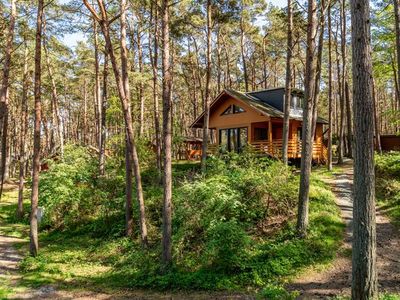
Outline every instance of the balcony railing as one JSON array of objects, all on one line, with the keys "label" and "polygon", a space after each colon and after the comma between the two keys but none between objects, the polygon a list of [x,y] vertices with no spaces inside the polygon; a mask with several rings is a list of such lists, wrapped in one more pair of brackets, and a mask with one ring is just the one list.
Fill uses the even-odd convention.
[{"label": "balcony railing", "polygon": [[[259,141],[255,141],[250,144],[252,150],[257,153],[269,155],[276,158],[282,158],[282,146],[283,142],[280,138],[279,140],[268,141],[268,140]],[[327,160],[327,149],[325,145],[321,142],[314,142],[313,147],[313,159],[321,163],[325,163]],[[291,159],[301,158],[301,150],[302,148],[301,141],[295,140],[288,140],[288,158]],[[208,151],[210,154],[218,152],[218,144],[209,144]]]}]

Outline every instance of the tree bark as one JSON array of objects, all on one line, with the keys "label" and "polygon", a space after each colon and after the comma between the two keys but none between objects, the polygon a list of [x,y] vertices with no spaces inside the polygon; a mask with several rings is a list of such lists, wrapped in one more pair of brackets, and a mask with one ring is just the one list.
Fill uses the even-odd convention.
[{"label": "tree bark", "polygon": [[99,155],[99,172],[102,177],[105,173],[105,157],[106,135],[106,114],[108,98],[108,58],[107,49],[105,49],[104,57],[103,76],[103,91],[101,103],[101,110],[99,111],[100,121],[99,119],[100,127],[100,134]]},{"label": "tree bark", "polygon": [[283,140],[282,155],[283,163],[286,164],[288,163],[288,147],[289,137],[290,113],[291,91],[291,85],[292,77],[291,79],[292,50],[293,44],[292,31],[293,24],[292,9],[292,5],[291,0],[288,0],[288,6],[287,11],[288,16],[287,39],[287,48],[286,71],[286,75],[285,94],[284,109],[283,132]]},{"label": "tree bark", "polygon": [[29,51],[25,40],[25,52],[24,63],[22,95],[21,111],[20,136],[20,143],[19,166],[19,173],[18,196],[18,200],[17,217],[21,219],[24,213],[23,202],[24,181],[25,177],[25,169],[27,145],[26,141],[28,128],[28,87],[29,83],[28,72],[28,67]]},{"label": "tree bark", "polygon": [[395,23],[396,43],[397,64],[397,84],[395,85],[397,86],[398,104],[400,109],[400,4],[399,0],[393,0],[395,17]]},{"label": "tree bark", "polygon": [[[58,106],[58,96],[56,84],[51,66],[50,59],[49,55],[46,41],[44,39],[43,44],[43,48],[45,53],[47,70],[49,75],[50,80],[52,89],[52,96],[51,101],[52,105],[52,136],[57,136],[60,147],[60,155],[63,159],[64,149],[64,143],[62,123],[60,112]],[[43,19],[43,33],[45,36],[46,28],[46,21],[47,20]]]},{"label": "tree bark", "polygon": [[41,136],[40,132],[41,122],[41,61],[42,27],[44,11],[44,0],[38,0],[37,25],[36,31],[35,58],[35,79],[34,88],[35,110],[34,133],[33,165],[32,180],[31,203],[30,226],[30,254],[34,257],[38,255],[38,251],[39,247],[38,242],[38,226],[37,211],[38,207],[39,185],[40,159],[40,144]]},{"label": "tree bark", "polygon": [[206,169],[206,165],[207,153],[209,137],[209,124],[210,102],[210,92],[211,70],[211,47],[212,29],[211,4],[211,0],[207,0],[206,6],[207,16],[207,57],[206,80],[205,94],[204,109],[203,134],[203,135],[201,166],[203,173]]},{"label": "tree bark", "polygon": [[354,117],[354,136],[355,140],[354,159],[354,188],[353,229],[352,274],[352,299],[377,299],[378,295],[377,282],[376,251],[375,193],[374,150],[374,115],[372,67],[370,37],[370,13],[368,0],[353,0],[351,4],[352,34],[352,58]]},{"label": "tree bark", "polygon": [[1,89],[0,92],[0,139],[2,143],[1,152],[0,175],[1,184],[0,193],[0,199],[2,195],[4,180],[8,177],[7,166],[7,161],[8,139],[8,126],[9,110],[8,106],[9,90],[9,80],[11,64],[14,36],[16,16],[16,0],[11,0],[11,10],[9,27],[6,42],[4,58],[4,63]]},{"label": "tree bark", "polygon": [[171,137],[171,109],[172,101],[171,96],[172,79],[170,63],[170,51],[169,22],[169,0],[162,0],[162,4],[161,8],[162,14],[162,49],[162,70],[163,78],[162,82],[163,110],[163,149],[164,159],[163,182],[163,187],[164,191],[163,196],[163,223],[162,246],[162,261],[167,268],[172,262],[172,171],[171,148],[172,144]]},{"label": "tree bark", "polygon": [[[155,8],[153,13],[153,2],[151,2],[152,7],[151,10],[151,23],[154,24],[154,28],[153,33],[149,33],[150,38],[152,35],[152,39],[153,45],[149,42],[149,50],[152,67],[153,77],[153,109],[154,119],[155,135],[156,153],[157,167],[161,172],[162,166],[162,161],[161,154],[162,150],[161,144],[160,121],[159,111],[158,88],[158,2],[159,1],[155,0]],[[154,47],[154,50],[151,48]]]},{"label": "tree bark", "polygon": [[[141,182],[140,166],[135,144],[134,134],[130,106],[129,83],[127,75],[127,60],[126,37],[126,32],[121,31],[121,71],[123,75],[121,76],[114,51],[110,35],[110,23],[105,6],[104,1],[98,1],[101,13],[101,17],[88,2],[88,0],[83,0],[84,4],[89,10],[100,25],[106,43],[107,51],[109,55],[112,66],[124,117],[125,125],[126,129],[127,147],[132,161],[136,184],[136,195],[138,200],[140,212],[140,226],[142,245],[147,246],[147,229],[145,215],[145,210],[142,185]],[[123,8],[121,12],[121,23],[124,22],[126,0],[121,0],[121,7]]]},{"label": "tree bark", "polygon": [[[102,143],[102,132],[101,134],[102,126],[101,122],[102,118],[101,112],[102,110],[102,103],[104,100],[104,96],[105,95],[101,96],[100,85],[100,75],[99,56],[98,35],[97,26],[97,22],[95,18],[93,20],[94,50],[95,68],[95,106],[94,110],[96,119],[96,129],[98,148],[101,149]],[[99,171],[100,175],[104,174],[104,163],[102,166],[102,158],[100,153],[99,160]]]},{"label": "tree bark", "polygon": [[333,166],[332,165],[333,158],[332,147],[333,120],[333,106],[332,83],[332,33],[331,10],[331,3],[329,0],[328,9],[328,65],[328,100],[329,104],[328,111],[328,120],[329,124],[328,133],[328,161],[327,166],[329,171],[331,171]]},{"label": "tree bark", "polygon": [[306,64],[305,81],[305,106],[303,114],[302,131],[302,144],[301,163],[300,180],[299,199],[298,210],[297,229],[299,236],[304,237],[307,235],[307,230],[309,218],[309,190],[311,169],[313,144],[312,128],[313,118],[313,113],[315,101],[314,97],[316,68],[315,61],[315,53],[316,45],[315,41],[317,25],[317,6],[315,0],[309,0],[308,5],[308,16],[307,39]]},{"label": "tree bark", "polygon": [[373,82],[372,90],[374,109],[375,133],[374,131],[375,139],[375,146],[376,150],[380,153],[382,153],[382,150],[380,138],[380,125],[377,108],[377,99],[375,82],[373,78],[372,79],[372,84]]},{"label": "tree bark", "polygon": [[243,16],[241,16],[240,21],[240,46],[241,56],[242,60],[243,74],[245,85],[245,90],[247,93],[249,88],[248,79],[247,66],[246,62],[245,53],[245,33],[243,21]]},{"label": "tree bark", "polygon": [[351,100],[350,96],[349,87],[347,80],[346,80],[344,85],[345,91],[346,112],[347,116],[347,146],[348,144],[347,151],[347,157],[351,158],[353,157],[352,152],[353,135],[352,132],[352,122],[351,113],[352,115],[351,108]]}]

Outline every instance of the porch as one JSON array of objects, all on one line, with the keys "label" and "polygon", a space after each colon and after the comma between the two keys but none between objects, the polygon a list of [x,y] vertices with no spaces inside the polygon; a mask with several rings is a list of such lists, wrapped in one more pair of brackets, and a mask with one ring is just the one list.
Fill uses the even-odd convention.
[{"label": "porch", "polygon": [[[282,151],[283,139],[278,139],[270,141],[267,140],[253,141],[247,144],[253,152],[258,154],[267,155],[275,158],[282,159]],[[327,147],[320,141],[314,141],[313,146],[313,160],[320,164],[327,162],[328,156]],[[302,149],[301,140],[293,139],[289,139],[288,146],[288,159],[301,159],[301,151]],[[214,154],[218,152],[220,146],[216,143],[208,145],[208,154]]]}]

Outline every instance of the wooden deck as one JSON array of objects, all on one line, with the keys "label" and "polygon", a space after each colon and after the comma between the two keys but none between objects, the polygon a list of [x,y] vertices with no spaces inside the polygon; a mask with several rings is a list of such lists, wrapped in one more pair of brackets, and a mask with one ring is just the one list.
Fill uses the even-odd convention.
[{"label": "wooden deck", "polygon": [[[282,142],[281,138],[280,140],[268,141],[259,141],[253,142],[249,145],[253,151],[257,153],[264,154],[280,159],[282,158]],[[313,147],[313,160],[319,163],[326,163],[327,161],[328,155],[326,146],[320,142],[314,142]],[[301,141],[295,140],[289,140],[288,147],[288,159],[296,159],[301,158],[301,150],[302,148]],[[208,147],[208,152],[211,154],[215,153],[218,149],[218,144],[210,144]]]}]

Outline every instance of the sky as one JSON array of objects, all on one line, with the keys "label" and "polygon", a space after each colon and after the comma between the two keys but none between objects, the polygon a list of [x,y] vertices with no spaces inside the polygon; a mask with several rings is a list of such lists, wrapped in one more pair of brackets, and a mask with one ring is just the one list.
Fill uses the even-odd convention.
[{"label": "sky", "polygon": [[[76,32],[78,33],[66,34],[65,35],[62,40],[68,46],[74,48],[80,40],[81,41],[87,40],[82,32]],[[287,5],[287,1],[285,0],[269,0],[266,2],[270,3],[275,6],[280,7],[284,7]],[[64,4],[65,3],[69,2],[69,0],[60,0],[60,3]]]}]

